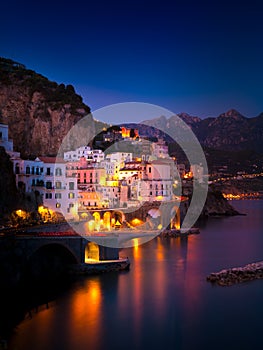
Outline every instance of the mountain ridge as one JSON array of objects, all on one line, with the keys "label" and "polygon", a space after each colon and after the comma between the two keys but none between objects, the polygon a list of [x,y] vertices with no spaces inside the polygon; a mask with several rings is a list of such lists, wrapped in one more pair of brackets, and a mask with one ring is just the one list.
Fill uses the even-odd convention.
[{"label": "mountain ridge", "polygon": [[178,125],[177,117],[184,121],[192,130],[202,145],[211,148],[224,150],[238,151],[247,149],[259,151],[263,148],[263,113],[262,113],[255,117],[251,118],[246,117],[233,108],[215,117],[210,117],[202,119],[196,116],[192,116],[184,112],[175,115],[168,118],[163,117],[145,120],[141,122],[142,124],[158,128],[169,134],[173,134],[173,132]]},{"label": "mountain ridge", "polygon": [[[75,93],[74,87],[70,85],[58,84],[49,80],[45,77],[27,68],[22,64],[6,58],[0,58],[0,123],[4,123],[9,125],[10,138],[14,140],[14,149],[21,152],[22,157],[35,157],[39,155],[56,155],[62,141],[64,137],[73,126],[89,114],[89,128],[82,132],[91,135],[96,135],[96,131],[108,126],[107,124],[94,120],[90,111],[90,107],[83,103],[82,97]],[[261,153],[263,148],[263,112],[252,118],[246,117],[233,108],[215,117],[201,118],[182,112],[177,114],[192,130],[203,147],[218,150],[237,151],[250,150]],[[168,118],[164,116],[159,116],[155,118],[143,121],[142,124],[138,124],[139,134],[152,137],[163,136],[159,129],[171,135],[178,125],[177,117],[173,116]],[[79,139],[88,137],[80,132]],[[147,125],[152,127],[146,130]]]}]

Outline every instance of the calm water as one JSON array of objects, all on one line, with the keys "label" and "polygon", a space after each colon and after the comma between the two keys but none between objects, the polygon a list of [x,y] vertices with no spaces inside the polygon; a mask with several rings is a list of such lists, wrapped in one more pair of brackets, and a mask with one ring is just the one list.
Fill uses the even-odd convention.
[{"label": "calm water", "polygon": [[237,266],[263,259],[263,201],[240,201],[234,203],[235,208],[249,215],[229,218],[211,219],[201,230],[201,234],[191,236],[186,239],[156,239],[138,248],[123,250],[121,254],[130,258],[132,267],[129,272],[107,274],[98,276],[87,277],[77,282],[50,304],[48,310],[43,305],[37,312],[33,312],[32,319],[28,317],[16,327],[10,342],[10,349],[25,350],[46,350],[129,349],[263,349],[262,327],[263,311],[263,279],[229,287],[211,286],[205,279],[208,273],[227,267]]}]

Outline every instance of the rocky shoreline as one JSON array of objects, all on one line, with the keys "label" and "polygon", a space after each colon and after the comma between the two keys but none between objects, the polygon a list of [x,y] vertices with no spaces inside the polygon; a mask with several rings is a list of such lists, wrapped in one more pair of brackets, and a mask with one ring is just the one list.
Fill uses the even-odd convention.
[{"label": "rocky shoreline", "polygon": [[159,237],[164,238],[173,238],[182,237],[186,237],[193,234],[200,234],[200,232],[199,228],[192,228],[187,231],[182,231],[179,229],[167,229],[161,232],[159,236]]},{"label": "rocky shoreline", "polygon": [[220,285],[221,286],[229,286],[234,284],[239,283],[245,282],[257,279],[262,279],[263,277],[263,261],[262,261],[254,263],[248,264],[243,267],[239,267],[221,270],[221,271],[215,273],[211,273],[211,274],[207,276],[207,281],[211,282],[211,283]]}]

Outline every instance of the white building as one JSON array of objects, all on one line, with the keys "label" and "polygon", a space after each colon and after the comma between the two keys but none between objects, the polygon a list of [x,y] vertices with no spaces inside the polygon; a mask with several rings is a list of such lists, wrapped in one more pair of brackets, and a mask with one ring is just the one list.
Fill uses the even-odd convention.
[{"label": "white building", "polygon": [[0,146],[4,147],[6,151],[13,151],[13,142],[12,140],[8,138],[8,125],[4,124],[0,124]]},{"label": "white building", "polygon": [[78,161],[81,157],[85,157],[87,160],[95,162],[102,162],[100,161],[104,160],[104,153],[102,150],[96,149],[98,150],[93,150],[88,146],[82,146],[73,151],[68,151],[64,153],[64,160],[67,161]]},{"label": "white building", "polygon": [[26,192],[30,192],[37,189],[39,190],[40,194],[43,194],[44,178],[44,172],[43,163],[38,157],[34,160],[24,160],[20,158],[14,158],[10,160],[12,160],[14,169],[14,172],[16,176],[16,181],[17,187],[22,189]]},{"label": "white building", "polygon": [[77,148],[78,149],[72,151],[68,151],[64,153],[64,160],[67,161],[76,161],[80,159],[80,158],[84,156],[86,158],[87,158],[91,149],[89,146],[84,146]]},{"label": "white building", "polygon": [[62,159],[58,161],[55,157],[38,157],[43,163],[44,189],[43,198],[43,205],[54,211],[61,212],[66,219],[73,219],[78,217],[78,199],[77,178],[74,176],[68,176],[66,173],[66,162]]},{"label": "white building", "polygon": [[115,152],[108,154],[106,157],[106,159],[108,159],[112,162],[116,162],[121,165],[125,162],[131,161],[132,159],[132,153],[128,152]]},{"label": "white building", "polygon": [[160,158],[169,158],[168,147],[165,143],[164,141],[160,140],[156,143],[152,143],[152,153],[155,157]]}]

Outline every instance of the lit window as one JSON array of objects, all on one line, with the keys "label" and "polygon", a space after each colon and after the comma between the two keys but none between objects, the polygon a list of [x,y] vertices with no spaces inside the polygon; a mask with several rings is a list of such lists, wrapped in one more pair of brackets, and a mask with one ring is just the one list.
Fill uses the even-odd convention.
[{"label": "lit window", "polygon": [[69,199],[73,199],[74,197],[74,193],[70,192],[68,195],[68,197]]},{"label": "lit window", "polygon": [[61,189],[61,182],[60,181],[56,181],[55,186],[57,189]]},{"label": "lit window", "polygon": [[61,206],[61,204],[60,203],[56,203],[56,208],[60,208]]}]

